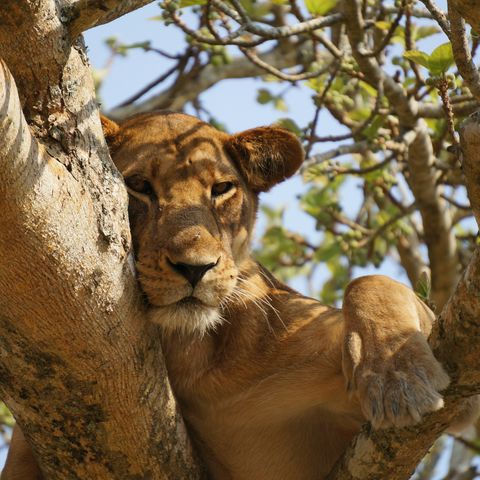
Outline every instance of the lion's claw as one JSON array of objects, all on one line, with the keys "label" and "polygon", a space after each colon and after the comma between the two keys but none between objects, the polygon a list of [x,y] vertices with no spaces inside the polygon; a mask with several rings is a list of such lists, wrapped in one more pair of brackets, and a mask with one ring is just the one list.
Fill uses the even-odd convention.
[{"label": "lion's claw", "polygon": [[[379,348],[369,350],[367,359],[363,358],[367,350],[363,344],[361,350],[361,359],[358,355],[358,349],[345,364],[353,365],[351,372],[351,379],[346,371],[348,385],[357,393],[364,416],[372,423],[373,428],[387,428],[393,426],[401,427],[418,423],[426,413],[435,411],[443,407],[443,399],[439,391],[447,387],[449,379],[442,367],[434,357],[425,339],[419,334],[414,333],[411,338],[405,341],[393,351],[386,351]],[[345,342],[344,355],[349,355],[349,342]]]}]

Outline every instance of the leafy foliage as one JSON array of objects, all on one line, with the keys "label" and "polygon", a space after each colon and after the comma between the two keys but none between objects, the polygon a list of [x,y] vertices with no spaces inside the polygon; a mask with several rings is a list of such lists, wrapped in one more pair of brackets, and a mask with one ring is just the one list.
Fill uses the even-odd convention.
[{"label": "leafy foliage", "polygon": [[445,73],[454,63],[453,53],[451,44],[448,42],[436,47],[430,55],[429,55],[421,51],[415,50],[409,50],[404,53],[404,57],[423,66],[429,71],[431,75],[440,75]]}]

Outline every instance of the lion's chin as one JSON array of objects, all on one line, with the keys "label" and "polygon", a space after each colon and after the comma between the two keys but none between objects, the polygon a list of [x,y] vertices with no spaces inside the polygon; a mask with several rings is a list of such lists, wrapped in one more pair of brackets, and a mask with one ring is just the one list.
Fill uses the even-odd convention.
[{"label": "lion's chin", "polygon": [[218,309],[214,307],[208,306],[193,297],[187,297],[175,303],[164,306],[152,306],[149,311],[149,320],[160,325],[165,332],[170,333],[178,333],[188,335],[194,334],[200,336],[205,335],[209,330],[213,330],[222,323],[223,320]]}]

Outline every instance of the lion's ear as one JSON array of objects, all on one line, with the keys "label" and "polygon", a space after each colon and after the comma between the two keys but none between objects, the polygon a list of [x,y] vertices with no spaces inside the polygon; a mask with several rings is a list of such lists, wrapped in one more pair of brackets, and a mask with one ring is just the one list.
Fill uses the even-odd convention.
[{"label": "lion's ear", "polygon": [[101,123],[106,142],[112,152],[119,143],[119,132],[120,128],[118,124],[112,120],[108,118],[103,115],[100,115]]},{"label": "lion's ear", "polygon": [[227,143],[227,149],[234,159],[247,182],[254,192],[265,192],[278,183],[293,175],[303,162],[304,156],[303,149],[297,137],[286,129],[275,127],[259,127],[231,136]]}]

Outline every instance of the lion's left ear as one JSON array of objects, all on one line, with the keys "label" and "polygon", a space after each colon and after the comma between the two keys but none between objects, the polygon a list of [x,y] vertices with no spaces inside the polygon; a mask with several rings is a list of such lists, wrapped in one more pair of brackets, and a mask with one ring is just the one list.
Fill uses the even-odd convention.
[{"label": "lion's left ear", "polygon": [[230,137],[226,146],[250,187],[255,193],[268,191],[271,187],[293,175],[303,162],[304,158],[303,148],[295,135],[286,129],[275,127],[260,127],[244,131]]},{"label": "lion's left ear", "polygon": [[100,115],[101,124],[105,139],[110,150],[110,153],[112,153],[120,143],[120,137],[119,132],[120,128],[118,124],[112,120],[103,115]]}]

